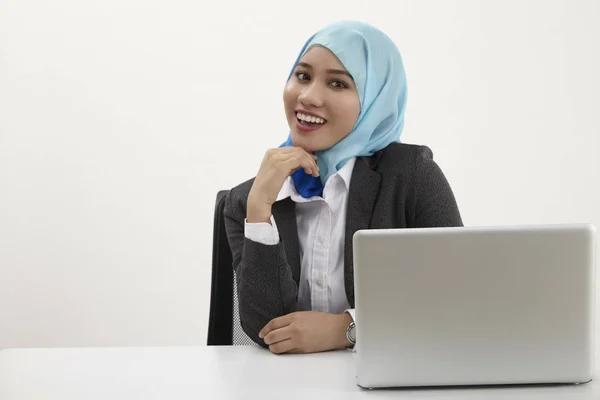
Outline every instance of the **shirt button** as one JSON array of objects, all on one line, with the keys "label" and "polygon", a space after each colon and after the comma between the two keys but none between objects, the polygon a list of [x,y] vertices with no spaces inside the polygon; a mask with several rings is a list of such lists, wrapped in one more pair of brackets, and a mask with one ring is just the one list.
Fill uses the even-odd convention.
[{"label": "shirt button", "polygon": [[323,288],[323,281],[320,279],[318,279],[316,283],[318,284],[316,285],[320,288]]},{"label": "shirt button", "polygon": [[326,245],[327,243],[327,238],[325,236],[321,236],[319,240],[319,241],[322,245]]}]

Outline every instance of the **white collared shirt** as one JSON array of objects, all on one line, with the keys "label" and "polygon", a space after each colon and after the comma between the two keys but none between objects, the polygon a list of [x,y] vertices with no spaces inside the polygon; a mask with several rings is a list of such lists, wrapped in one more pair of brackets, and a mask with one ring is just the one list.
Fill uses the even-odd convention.
[{"label": "white collared shirt", "polygon": [[[300,249],[301,268],[298,292],[298,309],[335,313],[349,312],[354,320],[354,309],[350,310],[345,290],[344,279],[344,259],[345,225],[348,195],[352,173],[356,158],[352,158],[335,174],[330,177],[325,184],[322,197],[315,196],[307,199],[301,196],[297,191],[291,177],[286,180],[277,198],[278,201],[290,197],[296,204],[296,216]],[[271,215],[271,223],[245,223],[245,237],[253,241],[267,245],[275,245],[279,243],[279,235],[275,219]]]}]

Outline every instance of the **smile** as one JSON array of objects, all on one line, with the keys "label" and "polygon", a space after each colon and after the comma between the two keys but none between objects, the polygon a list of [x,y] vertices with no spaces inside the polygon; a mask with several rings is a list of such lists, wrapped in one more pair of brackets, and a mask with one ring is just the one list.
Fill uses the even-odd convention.
[{"label": "smile", "polygon": [[296,113],[297,122],[296,127],[298,132],[308,134],[317,131],[324,126],[327,122],[325,119],[318,117],[306,114],[299,112]]},{"label": "smile", "polygon": [[322,118],[297,112],[296,115],[297,119],[300,123],[307,124],[314,124],[321,125],[327,123],[325,122],[327,121]]}]

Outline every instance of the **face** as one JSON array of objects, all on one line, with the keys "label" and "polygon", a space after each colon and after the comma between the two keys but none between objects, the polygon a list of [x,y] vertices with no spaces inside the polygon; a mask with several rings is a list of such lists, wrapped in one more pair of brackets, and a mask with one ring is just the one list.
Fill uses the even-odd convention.
[{"label": "face", "polygon": [[314,46],[306,52],[297,65],[291,77],[285,86],[283,96],[286,115],[294,145],[301,147],[310,152],[325,150],[332,147],[349,134],[357,121],[360,111],[360,102],[357,90],[353,80],[342,64],[330,50],[320,46]]}]

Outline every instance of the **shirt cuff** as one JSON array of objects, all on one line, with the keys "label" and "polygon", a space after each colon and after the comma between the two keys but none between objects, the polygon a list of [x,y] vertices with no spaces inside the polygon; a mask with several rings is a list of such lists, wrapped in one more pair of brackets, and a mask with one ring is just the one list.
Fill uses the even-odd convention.
[{"label": "shirt cuff", "polygon": [[276,223],[273,216],[271,214],[270,220],[270,224],[265,222],[253,223],[248,223],[245,218],[245,237],[250,240],[264,245],[276,245],[280,242],[279,235]]},{"label": "shirt cuff", "polygon": [[344,311],[348,313],[348,315],[349,313],[354,323],[356,324],[355,311],[355,309],[348,309]]}]

